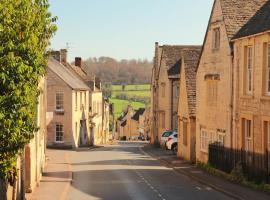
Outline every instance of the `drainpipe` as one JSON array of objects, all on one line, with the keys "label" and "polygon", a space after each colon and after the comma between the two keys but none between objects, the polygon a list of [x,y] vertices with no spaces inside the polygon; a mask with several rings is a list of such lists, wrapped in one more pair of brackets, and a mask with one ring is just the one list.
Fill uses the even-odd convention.
[{"label": "drainpipe", "polygon": [[230,105],[230,134],[231,132],[230,141],[230,147],[232,148],[234,147],[233,143],[234,133],[234,115],[234,106],[235,108],[234,101],[234,72],[233,74],[234,68],[234,48],[232,42],[231,45],[231,50],[232,48],[230,59],[231,57],[230,71],[230,75],[231,79],[230,84],[231,82],[231,88]]}]

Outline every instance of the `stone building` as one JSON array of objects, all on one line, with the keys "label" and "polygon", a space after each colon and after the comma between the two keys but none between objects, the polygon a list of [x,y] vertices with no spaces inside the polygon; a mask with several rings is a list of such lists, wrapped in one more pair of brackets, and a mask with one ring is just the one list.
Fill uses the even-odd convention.
[{"label": "stone building", "polygon": [[64,65],[66,62],[66,55],[61,57],[62,51],[60,52],[54,52],[53,57],[49,58],[48,66],[46,74],[47,82],[47,111],[51,118],[47,126],[47,146],[51,147],[68,148],[75,148],[81,146],[89,145],[90,144],[89,115],[89,103],[90,89],[71,69]]},{"label": "stone building", "polygon": [[131,119],[132,121],[132,131],[131,129],[132,134],[131,138],[138,139],[138,137],[142,137],[144,134],[145,133],[140,130],[140,125],[143,125],[141,124],[140,123],[140,117],[143,116],[144,112],[145,112],[145,108],[139,108],[138,111],[137,109]]},{"label": "stone building", "polygon": [[167,45],[160,46],[156,42],[155,51],[154,64],[152,72],[151,87],[151,104],[152,108],[151,119],[152,123],[151,134],[151,143],[159,143],[162,133],[167,130],[173,130],[178,129],[178,109],[179,87],[179,79],[181,60],[181,54],[183,50],[188,49],[196,49],[200,47],[198,46],[174,45],[173,46]]},{"label": "stone building", "polygon": [[144,112],[139,117],[139,131],[141,137],[142,135],[145,139],[149,139],[150,137],[150,115],[149,117],[150,113],[150,108],[145,108]]},{"label": "stone building", "polygon": [[182,52],[181,67],[180,78],[179,105],[178,109],[179,123],[179,127],[178,129],[180,134],[178,134],[178,155],[179,157],[192,162],[196,162],[195,144],[196,146],[196,71],[199,58],[201,51],[200,47],[199,49],[193,50],[185,50]]},{"label": "stone building", "polygon": [[250,152],[254,152],[259,154],[263,154],[267,151],[270,151],[270,16],[270,1],[267,1],[248,22],[240,30],[233,39],[234,47],[234,118],[234,125],[233,146],[237,149],[243,149]]},{"label": "stone building", "polygon": [[205,37],[202,51],[197,71],[196,106],[197,106],[196,115],[196,157],[198,161],[207,162],[208,160],[208,144],[217,141],[222,145],[229,147],[233,146],[233,93],[233,47],[231,41],[235,35],[267,0],[215,0],[209,21]]}]

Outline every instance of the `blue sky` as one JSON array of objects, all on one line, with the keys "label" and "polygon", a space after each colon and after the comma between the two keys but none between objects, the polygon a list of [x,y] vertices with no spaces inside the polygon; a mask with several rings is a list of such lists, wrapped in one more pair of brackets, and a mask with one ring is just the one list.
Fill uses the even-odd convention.
[{"label": "blue sky", "polygon": [[145,58],[151,60],[154,54],[154,44],[157,40],[161,44],[202,44],[213,2],[213,0],[190,0],[186,1],[182,0],[50,0],[51,5],[50,10],[54,16],[58,16],[58,30],[52,41],[51,47],[54,49],[66,48],[66,43],[69,43],[69,60],[71,61],[76,56],[80,56],[84,59],[91,57],[108,56],[118,59]]}]

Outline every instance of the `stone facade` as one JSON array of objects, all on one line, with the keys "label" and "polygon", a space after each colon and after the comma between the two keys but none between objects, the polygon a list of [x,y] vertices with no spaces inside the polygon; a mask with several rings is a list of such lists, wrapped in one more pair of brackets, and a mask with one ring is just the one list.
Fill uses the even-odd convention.
[{"label": "stone facade", "polygon": [[[89,107],[89,90],[88,86],[84,84],[82,80],[78,79],[72,72],[58,61],[53,59],[49,59],[49,65],[46,76],[47,78],[47,111],[50,118],[47,123],[47,146],[51,147],[70,148],[75,148],[81,146],[89,145],[90,140],[89,121],[88,117]],[[57,107],[57,95],[62,96],[62,102],[63,108],[59,109]]]},{"label": "stone facade", "polygon": [[32,192],[35,187],[38,186],[41,179],[43,170],[45,165],[46,157],[45,159],[46,139],[45,141],[46,133],[46,84],[44,76],[40,81],[39,86],[41,91],[42,91],[39,97],[38,102],[39,102],[37,106],[37,125],[39,128],[38,132],[34,133],[34,137],[30,142],[29,144],[25,146],[25,184],[26,192]]},{"label": "stone facade", "polygon": [[[234,70],[235,104],[235,118],[234,129],[235,133],[233,139],[235,148],[255,152],[260,154],[264,154],[266,150],[270,151],[270,88],[269,84],[270,70],[270,37],[269,32],[252,36],[240,38],[234,41],[234,64],[235,72]],[[252,50],[250,59],[252,60],[251,71],[252,76],[251,81],[251,91],[248,87],[249,82],[248,73],[248,63],[249,56],[247,51],[249,47]],[[250,123],[250,130],[248,130],[246,126],[248,120]]]}]

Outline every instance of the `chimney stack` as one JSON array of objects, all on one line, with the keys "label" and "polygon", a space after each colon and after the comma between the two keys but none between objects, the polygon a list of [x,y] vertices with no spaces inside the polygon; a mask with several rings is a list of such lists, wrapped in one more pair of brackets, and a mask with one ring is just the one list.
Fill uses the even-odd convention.
[{"label": "chimney stack", "polygon": [[51,54],[52,57],[59,62],[61,61],[61,56],[60,51],[52,51]]},{"label": "chimney stack", "polygon": [[82,58],[80,57],[75,57],[75,66],[80,67],[81,69],[82,65]]},{"label": "chimney stack", "polygon": [[60,55],[61,61],[61,63],[67,63],[67,49],[61,49],[60,51],[61,57]]}]

